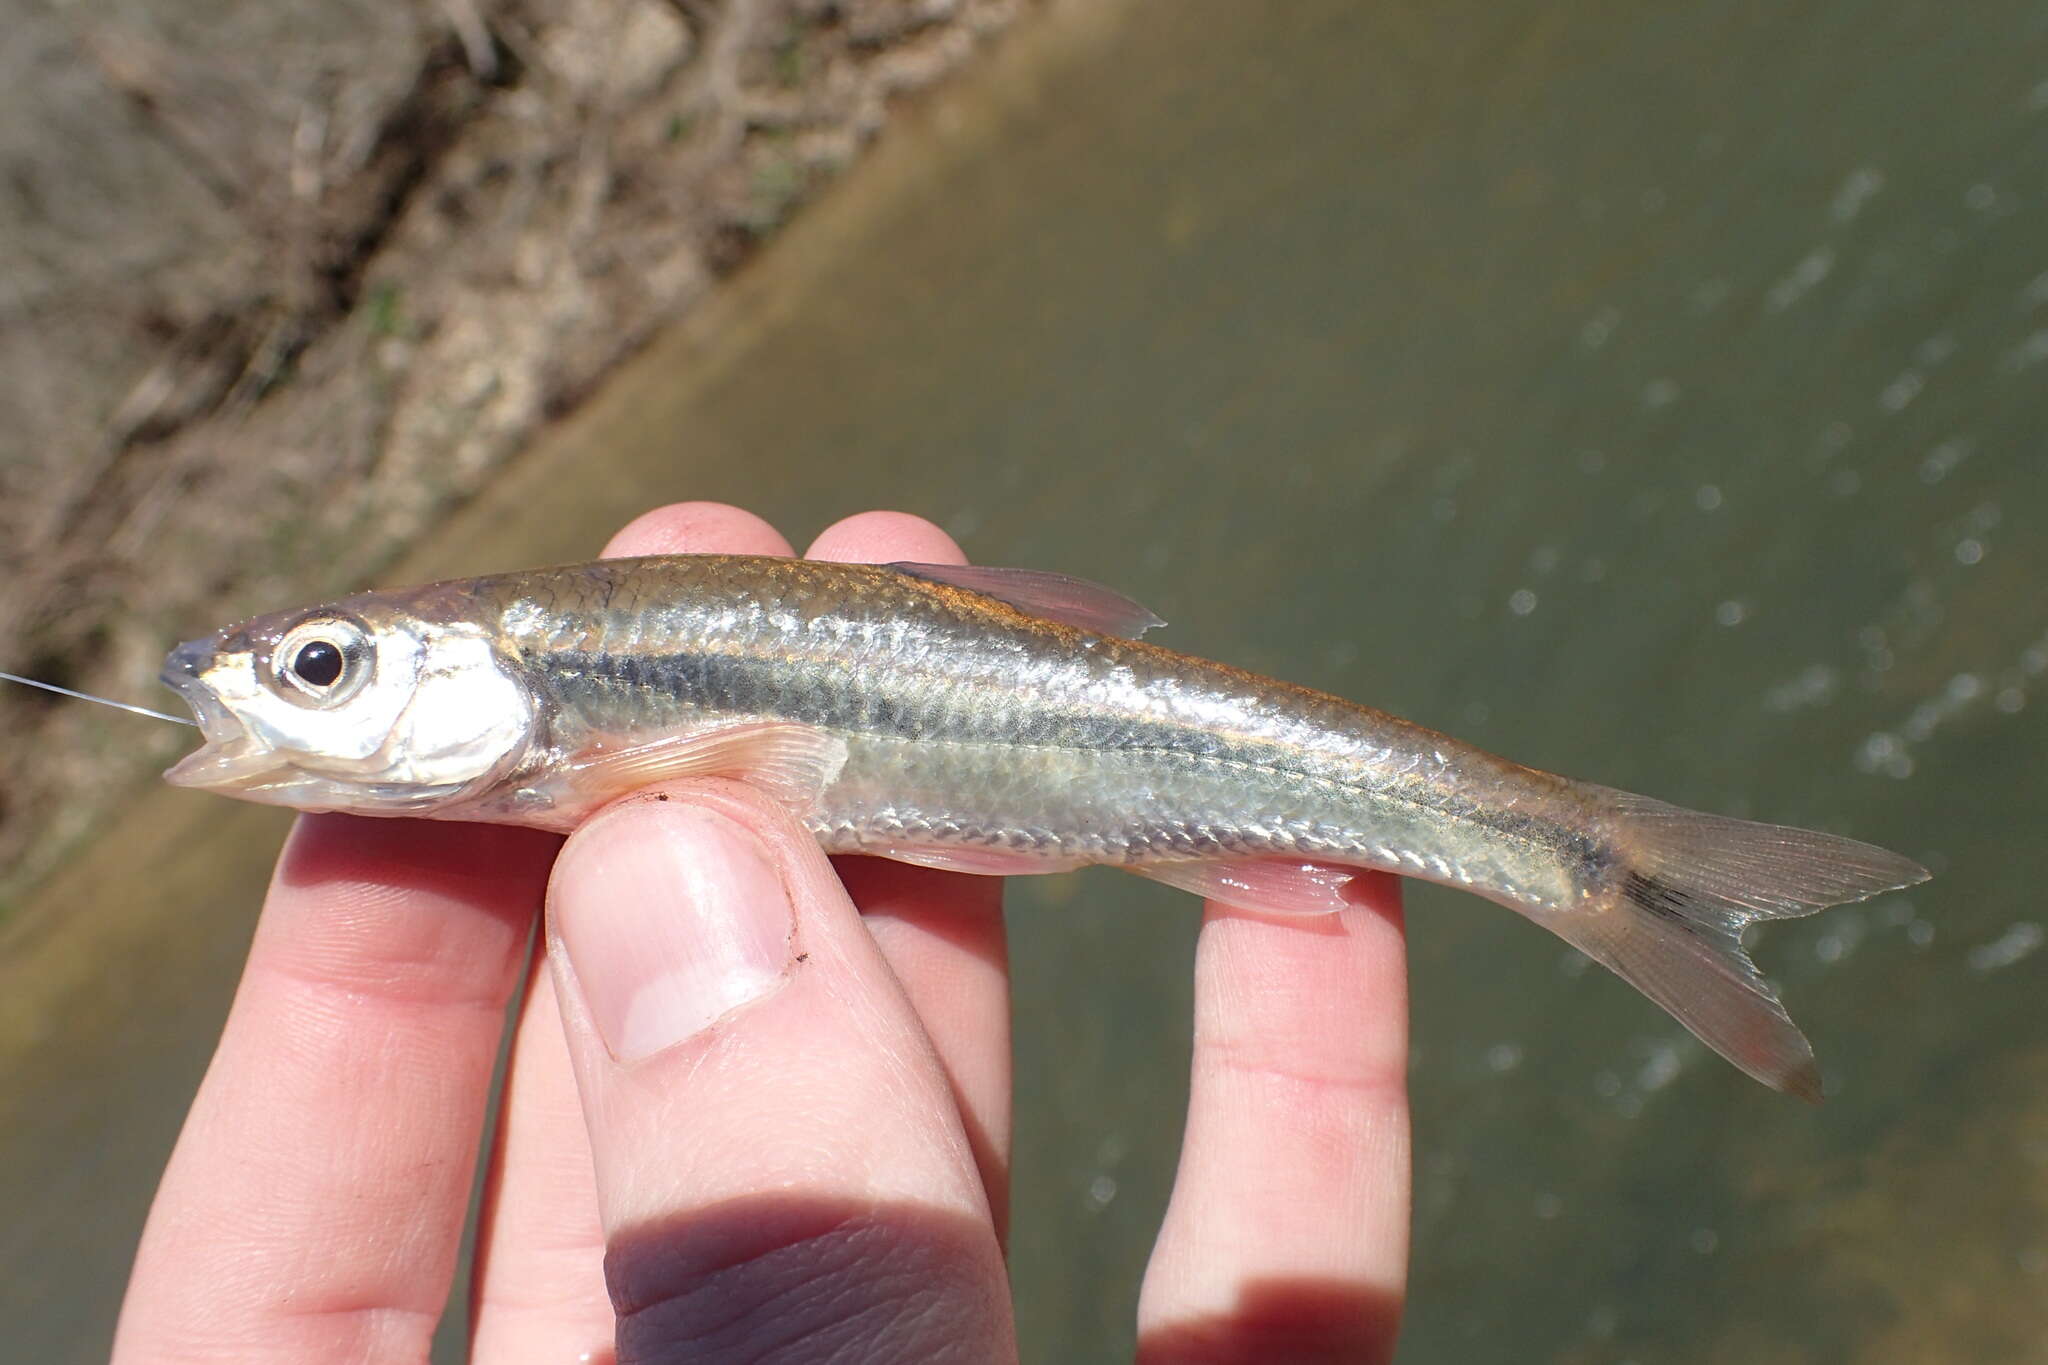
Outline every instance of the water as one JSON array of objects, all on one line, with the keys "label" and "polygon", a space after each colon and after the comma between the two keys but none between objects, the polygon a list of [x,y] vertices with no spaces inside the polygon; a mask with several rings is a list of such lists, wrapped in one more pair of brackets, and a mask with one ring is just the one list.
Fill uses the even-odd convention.
[{"label": "water", "polygon": [[[642,505],[684,496],[744,501],[801,537],[853,508],[891,504],[933,516],[983,560],[1061,568],[1121,586],[1169,618],[1171,643],[1369,701],[1539,765],[1707,808],[1849,831],[1928,861],[1931,885],[1773,930],[1758,951],[1817,1044],[1833,1099],[1817,1112],[1765,1092],[1709,1056],[1652,1006],[1499,909],[1427,887],[1413,894],[1419,1228],[1404,1362],[2007,1361],[2048,1351],[2048,1013],[2043,1011],[2048,582],[2048,11],[2024,4],[1707,4],[1664,13],[1619,4],[1257,7],[1187,0],[1062,12],[926,113],[776,247],[722,307],[653,349],[397,578],[579,556]],[[103,1335],[141,1207],[221,1013],[273,824],[202,798],[164,792],[138,811],[123,848],[174,861],[142,891],[103,860],[52,889],[71,906],[9,955],[4,1171],[6,1315],[48,1359]],[[1019,886],[1012,896],[1020,1046],[1015,1275],[1029,1359],[1126,1359],[1137,1276],[1172,1174],[1185,1081],[1193,921],[1183,897],[1104,872]]]}]

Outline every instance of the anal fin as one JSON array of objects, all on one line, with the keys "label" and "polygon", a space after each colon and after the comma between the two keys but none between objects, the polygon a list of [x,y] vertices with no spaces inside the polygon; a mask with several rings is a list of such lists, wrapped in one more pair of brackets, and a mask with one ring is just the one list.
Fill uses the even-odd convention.
[{"label": "anal fin", "polygon": [[1128,867],[1124,870],[1238,909],[1262,913],[1313,916],[1333,913],[1362,904],[1351,885],[1362,874],[1360,869],[1305,860],[1270,857],[1253,858],[1162,862]]},{"label": "anal fin", "polygon": [[1042,857],[1017,851],[962,845],[904,845],[861,848],[861,853],[934,869],[986,876],[1037,875],[1069,871],[1085,865],[1085,860]]}]

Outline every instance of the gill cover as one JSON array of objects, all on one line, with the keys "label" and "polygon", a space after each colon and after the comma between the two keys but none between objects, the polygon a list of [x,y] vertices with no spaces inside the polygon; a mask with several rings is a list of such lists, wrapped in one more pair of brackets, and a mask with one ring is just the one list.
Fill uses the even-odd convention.
[{"label": "gill cover", "polygon": [[300,809],[382,814],[429,813],[461,801],[488,785],[522,756],[534,727],[534,704],[479,628],[378,611],[376,602],[354,600],[336,606],[263,617],[218,635],[181,645],[169,656],[161,677],[192,706],[207,742],[165,774],[172,783]]}]

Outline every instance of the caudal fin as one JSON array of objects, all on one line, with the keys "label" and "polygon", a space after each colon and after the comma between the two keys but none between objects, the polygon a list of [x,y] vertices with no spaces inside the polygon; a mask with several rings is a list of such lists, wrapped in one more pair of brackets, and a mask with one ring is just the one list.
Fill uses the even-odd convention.
[{"label": "caudal fin", "polygon": [[1639,988],[1716,1051],[1754,1078],[1813,1103],[1823,1096],[1812,1049],[1741,946],[1741,930],[1755,920],[1801,916],[1925,881],[1930,873],[1908,858],[1842,836],[1699,813],[1628,793],[1596,788],[1591,792],[1617,819],[1611,846],[1613,885],[1603,908],[1544,920],[1568,941]]}]

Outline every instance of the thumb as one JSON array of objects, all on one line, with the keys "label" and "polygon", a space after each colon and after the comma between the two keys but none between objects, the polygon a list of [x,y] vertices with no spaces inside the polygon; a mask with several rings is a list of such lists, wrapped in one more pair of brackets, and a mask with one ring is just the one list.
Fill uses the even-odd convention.
[{"label": "thumb", "polygon": [[593,1149],[621,1361],[780,1357],[1000,1360],[1014,1355],[1002,1259],[971,1151],[931,1044],[813,838],[751,787],[695,782],[642,795],[606,810],[571,837],[557,862],[549,894],[549,952]]}]

